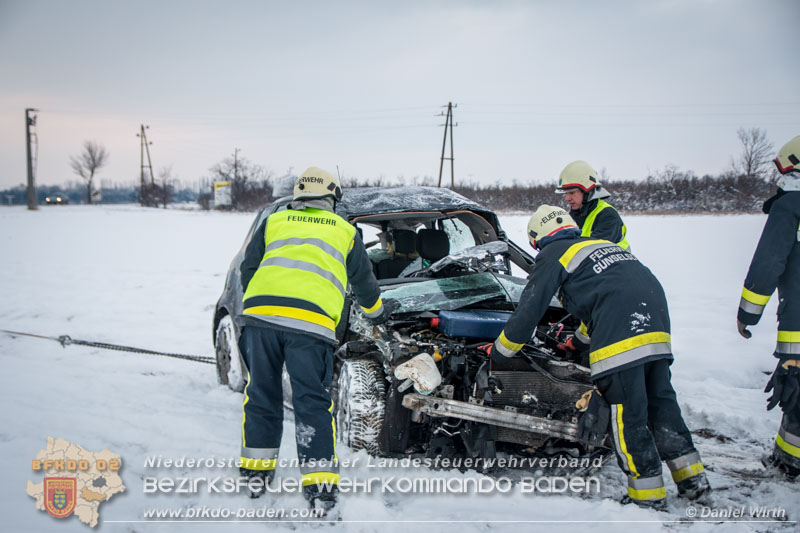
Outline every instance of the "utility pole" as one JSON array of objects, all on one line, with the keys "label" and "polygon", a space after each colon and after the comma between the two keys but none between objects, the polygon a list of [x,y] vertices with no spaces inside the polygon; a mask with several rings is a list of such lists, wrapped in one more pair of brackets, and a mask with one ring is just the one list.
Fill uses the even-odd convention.
[{"label": "utility pole", "polygon": [[[145,148],[147,153],[148,167],[151,179],[151,185],[155,185],[152,166],[150,153],[149,149],[149,145],[152,145],[152,142],[147,142],[146,137],[145,140]],[[146,127],[149,128],[149,126]]]},{"label": "utility pole", "polygon": [[[149,169],[150,179],[151,177],[151,186],[154,185],[154,179],[149,147],[152,143],[147,141],[145,129],[149,129],[149,125],[140,124],[140,132],[135,135],[140,138],[140,203],[144,205],[150,201],[149,195],[144,194],[146,190],[145,181],[145,168]],[[144,160],[145,152],[147,155],[147,164],[146,166]]]},{"label": "utility pole", "polygon": [[[453,125],[457,126],[458,124],[453,124],[453,108],[457,107],[457,104],[452,104],[452,102],[448,102],[447,108],[446,119],[444,126],[444,133],[439,175],[438,183],[438,187],[441,187],[441,183],[444,160],[449,160],[451,164],[451,189],[454,188],[454,163],[453,140]],[[447,142],[448,132],[449,127],[450,145],[450,157],[445,158],[445,150]],[[436,116],[445,116],[444,112]]]},{"label": "utility pole", "polygon": [[234,155],[234,181],[236,181],[238,177],[238,152],[241,149],[235,148]]},{"label": "utility pole", "polygon": [[[141,171],[140,175],[141,181],[141,185],[144,186],[144,181],[145,169],[146,167],[149,171],[152,186],[154,183],[154,179],[149,147],[152,143],[147,141],[145,129],[149,129],[149,125],[142,124],[140,127],[140,132],[135,135],[140,138],[140,165]],[[144,164],[144,158],[145,152],[147,155],[147,165]]]},{"label": "utility pole", "polygon": [[[33,108],[25,108],[26,132],[26,142],[27,164],[27,202],[29,210],[37,210],[37,199],[31,149],[31,134],[30,127],[36,125],[36,115],[31,116],[31,114],[39,111]],[[37,146],[38,148],[38,139]]]}]

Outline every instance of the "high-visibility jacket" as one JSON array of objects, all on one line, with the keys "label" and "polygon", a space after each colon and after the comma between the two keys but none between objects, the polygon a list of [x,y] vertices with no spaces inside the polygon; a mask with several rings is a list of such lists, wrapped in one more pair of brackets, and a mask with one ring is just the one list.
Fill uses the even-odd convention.
[{"label": "high-visibility jacket", "polygon": [[779,294],[777,347],[774,353],[775,357],[796,359],[800,358],[800,192],[780,192],[764,205],[768,217],[749,268],[744,284],[737,318],[746,325],[754,325],[759,321],[766,305],[776,288]]},{"label": "high-visibility jacket", "polygon": [[383,313],[380,291],[362,242],[354,227],[344,219],[334,213],[321,209],[308,208],[297,211],[289,209],[271,214],[253,235],[240,268],[244,297],[243,316],[258,319],[257,324],[303,332],[335,344],[336,340],[335,331],[342,315],[348,282],[352,285],[357,299],[367,317],[376,317]]},{"label": "high-visibility jacket", "polygon": [[581,229],[581,236],[607,240],[616,243],[626,250],[630,249],[630,245],[626,238],[627,230],[617,210],[611,205],[600,198],[590,202],[578,210],[571,210],[570,214]]},{"label": "high-visibility jacket", "polygon": [[666,298],[662,287],[651,271],[626,250],[612,242],[581,237],[567,237],[547,243],[536,258],[536,265],[520,298],[519,304],[494,344],[494,349],[508,357],[514,356],[530,339],[554,295],[558,292],[566,310],[586,324],[591,341],[590,358],[592,379],[653,360],[672,357],[670,335],[670,322]]}]

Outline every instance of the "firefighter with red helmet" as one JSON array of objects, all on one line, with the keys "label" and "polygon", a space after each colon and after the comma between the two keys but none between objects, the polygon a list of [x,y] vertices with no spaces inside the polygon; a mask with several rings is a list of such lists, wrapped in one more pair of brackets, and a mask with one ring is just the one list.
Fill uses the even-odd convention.
[{"label": "firefighter with red helmet", "polygon": [[764,203],[763,210],[768,217],[745,279],[737,319],[738,332],[748,340],[752,335],[747,328],[758,323],[766,305],[776,288],[779,296],[777,341],[774,356],[779,360],[764,392],[773,392],[768,399],[767,410],[779,405],[784,413],[771,457],[764,460],[766,465],[775,467],[791,480],[800,476],[800,135],[783,145],[774,161],[780,174],[777,193]]},{"label": "firefighter with red helmet", "polygon": [[671,381],[670,365],[673,360],[667,302],[662,286],[649,269],[619,244],[605,240],[582,237],[580,228],[563,208],[543,205],[531,217],[528,227],[530,243],[541,252],[517,308],[494,343],[481,348],[498,364],[516,355],[530,339],[553,296],[558,293],[565,308],[584,323],[591,338],[590,367],[596,389],[579,421],[579,437],[590,444],[601,443],[609,428],[619,464],[628,477],[628,493],[623,502],[659,509],[666,509],[666,492],[662,476],[662,461],[666,461],[680,496],[695,500],[710,491],[703,465],[681,413]]},{"label": "firefighter with red helmet", "polygon": [[564,194],[566,203],[571,207],[569,213],[581,230],[581,236],[603,239],[616,243],[624,249],[629,249],[630,245],[626,239],[627,229],[616,209],[605,200],[611,195],[600,183],[597,172],[586,161],[576,160],[567,165],[560,174],[558,187],[555,192],[559,194]]},{"label": "firefighter with red helmet", "polygon": [[[630,245],[626,237],[627,229],[616,209],[605,200],[611,195],[600,182],[597,171],[585,161],[577,160],[568,164],[561,172],[556,193],[563,194],[570,209],[569,213],[580,229],[580,236],[607,240],[615,243],[624,249],[630,250]],[[559,348],[580,354],[585,354],[589,347],[589,340],[585,323],[581,325],[580,329],[573,335],[566,338]]]}]

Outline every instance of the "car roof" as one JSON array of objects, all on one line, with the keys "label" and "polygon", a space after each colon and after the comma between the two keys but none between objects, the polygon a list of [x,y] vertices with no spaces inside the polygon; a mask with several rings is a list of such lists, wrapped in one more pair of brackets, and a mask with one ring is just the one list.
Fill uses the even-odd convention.
[{"label": "car roof", "polygon": [[438,211],[469,210],[481,213],[492,212],[471,200],[447,188],[443,188],[419,186],[407,186],[405,187],[373,187],[344,189],[342,199],[337,206],[337,213],[349,220],[360,216],[387,213],[430,211]]}]

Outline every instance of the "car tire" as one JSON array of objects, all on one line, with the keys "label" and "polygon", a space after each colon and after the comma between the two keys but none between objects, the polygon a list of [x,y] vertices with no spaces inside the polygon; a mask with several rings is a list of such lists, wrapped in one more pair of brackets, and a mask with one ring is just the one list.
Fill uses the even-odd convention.
[{"label": "car tire", "polygon": [[335,388],[336,428],[338,440],[354,450],[364,449],[371,455],[379,455],[379,438],[383,424],[385,411],[386,383],[382,366],[374,360],[366,359],[353,359],[343,361]]},{"label": "car tire", "polygon": [[226,315],[220,321],[217,327],[215,347],[216,355],[216,366],[218,382],[237,392],[243,392],[247,381],[245,368],[238,347],[238,341],[233,321],[231,315]]}]

